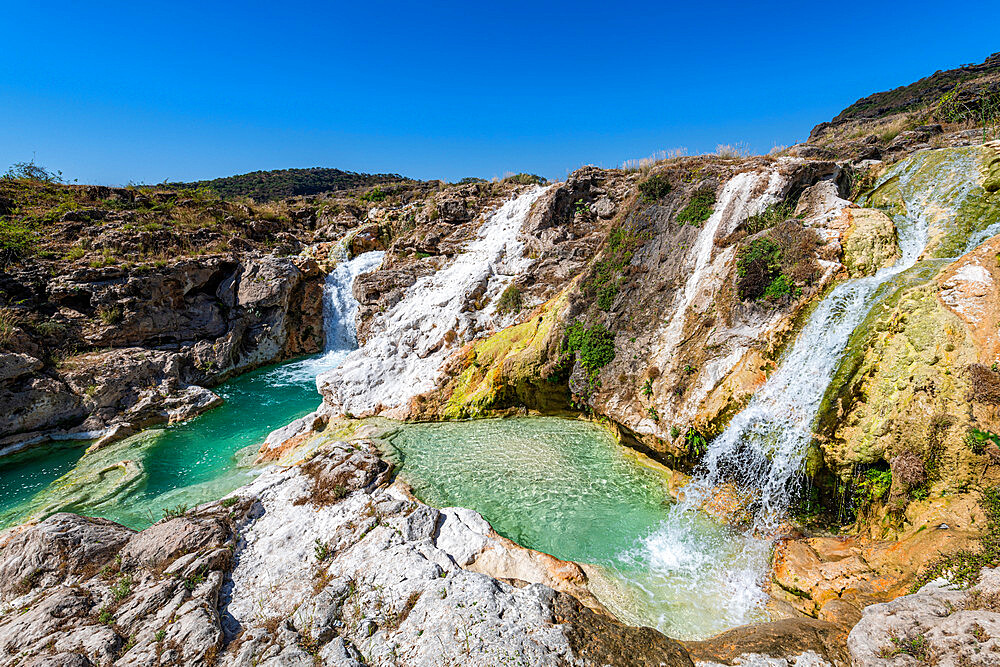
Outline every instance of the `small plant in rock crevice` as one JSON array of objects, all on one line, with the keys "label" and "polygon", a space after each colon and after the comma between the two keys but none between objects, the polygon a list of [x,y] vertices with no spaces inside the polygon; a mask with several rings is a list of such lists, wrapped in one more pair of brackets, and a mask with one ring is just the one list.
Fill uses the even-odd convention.
[{"label": "small plant in rock crevice", "polygon": [[703,191],[695,194],[690,201],[676,216],[676,221],[680,223],[685,223],[698,226],[712,215],[713,209],[716,202],[716,197],[714,191]]},{"label": "small plant in rock crevice", "polygon": [[925,636],[921,635],[912,639],[906,640],[895,637],[891,638],[892,645],[881,648],[878,654],[882,659],[890,659],[896,656],[903,655],[908,655],[920,661],[927,661],[930,657],[930,648],[929,643]]},{"label": "small plant in rock crevice", "polygon": [[496,307],[496,311],[501,314],[519,312],[523,306],[523,300],[522,291],[518,286],[511,284],[501,294],[498,299]]},{"label": "small plant in rock crevice", "polygon": [[655,202],[661,199],[669,193],[671,189],[671,183],[664,174],[655,174],[640,183],[638,187],[642,200],[648,202]]},{"label": "small plant in rock crevice", "polygon": [[689,455],[697,457],[707,451],[708,444],[707,439],[704,435],[693,427],[690,426],[685,436],[685,442],[687,449]]}]

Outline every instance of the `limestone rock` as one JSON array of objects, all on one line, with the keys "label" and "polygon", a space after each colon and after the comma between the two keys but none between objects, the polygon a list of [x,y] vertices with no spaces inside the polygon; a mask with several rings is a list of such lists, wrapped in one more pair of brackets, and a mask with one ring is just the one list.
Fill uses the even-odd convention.
[{"label": "limestone rock", "polygon": [[983,569],[979,584],[967,591],[949,589],[934,581],[913,594],[900,597],[890,602],[871,606],[864,610],[864,615],[850,633],[847,643],[853,664],[859,667],[879,667],[897,664],[931,663],[947,667],[984,666],[1000,664],[1000,571]]}]

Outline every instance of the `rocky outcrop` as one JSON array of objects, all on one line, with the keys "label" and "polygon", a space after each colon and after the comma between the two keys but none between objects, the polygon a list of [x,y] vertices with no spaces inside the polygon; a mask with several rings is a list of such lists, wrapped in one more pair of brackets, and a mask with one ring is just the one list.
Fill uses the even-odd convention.
[{"label": "rocky outcrop", "polygon": [[[84,434],[107,432],[118,438],[150,424],[186,419],[221,402],[206,387],[266,363],[322,349],[322,273],[313,260],[249,254],[243,258],[215,256],[184,259],[144,272],[116,267],[77,269],[55,275],[44,284],[44,295],[21,305],[24,309],[53,312],[48,324],[95,351],[68,355],[52,366],[27,352],[0,353],[0,397],[8,408],[0,419],[0,442],[10,447],[43,439],[48,431],[58,428]],[[15,276],[26,283],[38,277],[24,272]],[[17,329],[9,338],[8,346],[17,345]],[[38,355],[29,339],[23,346]]]},{"label": "rocky outcrop", "polygon": [[853,665],[860,667],[877,667],[908,664],[934,664],[948,667],[996,665],[1000,660],[1000,570],[983,569],[980,583],[967,590],[957,590],[940,581],[932,582],[914,594],[903,596],[889,602],[868,607],[849,635],[848,644]]}]

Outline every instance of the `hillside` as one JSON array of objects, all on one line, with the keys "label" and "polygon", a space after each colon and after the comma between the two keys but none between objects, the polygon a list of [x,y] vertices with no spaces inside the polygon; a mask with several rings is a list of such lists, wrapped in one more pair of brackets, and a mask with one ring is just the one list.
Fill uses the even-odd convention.
[{"label": "hillside", "polygon": [[[917,139],[916,143],[927,143],[927,139],[943,133],[968,131],[969,139],[988,140],[996,138],[1000,124],[1000,53],[995,53],[980,64],[965,65],[951,70],[940,70],[915,82],[888,91],[878,92],[858,100],[829,121],[818,124],[811,131],[808,143],[832,151],[827,157],[862,159],[897,159],[913,147],[894,146],[901,135],[904,140]],[[945,144],[938,138],[932,147],[941,147]]]},{"label": "hillside", "polygon": [[263,171],[193,182],[177,182],[165,184],[170,189],[210,188],[224,198],[229,199],[245,196],[258,201],[270,201],[294,196],[311,195],[324,192],[341,191],[387,183],[411,180],[397,174],[365,174],[330,168],[315,167],[302,169],[286,169]]}]

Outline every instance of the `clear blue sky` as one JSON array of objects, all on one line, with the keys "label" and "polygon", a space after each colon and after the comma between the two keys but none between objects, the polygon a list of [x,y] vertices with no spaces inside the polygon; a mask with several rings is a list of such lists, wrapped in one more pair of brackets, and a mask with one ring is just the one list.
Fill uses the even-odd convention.
[{"label": "clear blue sky", "polygon": [[271,168],[325,166],[368,172],[396,172],[418,178],[490,177],[525,170],[558,179],[585,163],[616,167],[624,160],[683,145],[691,154],[713,150],[718,143],[745,142],[759,152],[805,139],[810,128],[868,93],[908,83],[936,70],[982,60],[1000,48],[1000,2],[647,2],[302,2],[262,2],[5,2],[0,15],[0,168],[36,156],[37,162],[82,182],[115,184],[200,179]]}]

